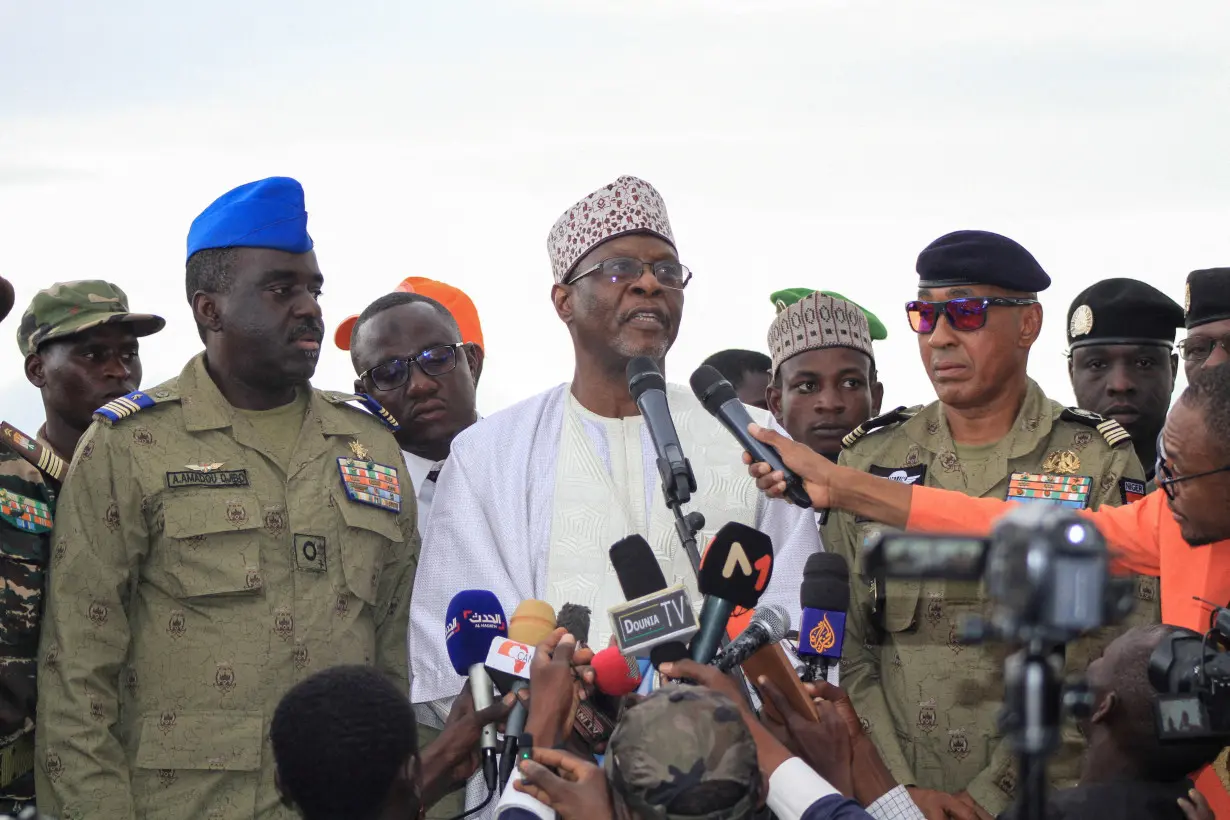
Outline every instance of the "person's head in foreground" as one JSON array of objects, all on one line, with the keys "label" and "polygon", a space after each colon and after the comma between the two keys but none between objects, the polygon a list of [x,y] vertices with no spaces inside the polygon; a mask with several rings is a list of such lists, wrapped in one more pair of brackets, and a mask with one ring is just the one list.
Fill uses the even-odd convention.
[{"label": "person's head in foreground", "polygon": [[1168,496],[1168,503],[1185,541],[1195,547],[1230,538],[1230,365],[1198,369],[1167,419],[1158,443],[1155,479]]},{"label": "person's head in foreground", "polygon": [[692,273],[680,262],[664,202],[654,186],[634,177],[624,176],[577,202],[556,221],[547,240],[555,281],[551,296],[558,316],[566,324],[573,339],[577,374],[603,381],[624,380],[628,361],[640,355],[648,356],[661,366],[679,331],[686,286]]},{"label": "person's head in foreground", "polygon": [[767,392],[768,409],[793,438],[835,461],[842,450],[842,439],[859,425],[879,414],[884,393],[877,374],[872,341],[886,338],[887,332],[879,320],[856,304],[832,292],[801,292],[797,289],[774,293],[775,303],[780,311],[770,328],[767,339],[772,356],[771,384]]},{"label": "person's head in foreground", "polygon": [[733,386],[740,401],[744,404],[762,409],[767,409],[766,391],[770,380],[771,359],[762,352],[740,349],[727,349],[711,355],[701,363],[713,367]]},{"label": "person's head in foreground", "polygon": [[751,817],[764,800],[755,743],[736,705],[723,694],[701,687],[671,684],[653,692],[649,697],[627,710],[610,739],[604,762],[617,818],[648,820],[740,820]]},{"label": "person's head in foreground", "polygon": [[277,786],[285,804],[293,807],[306,820],[402,820],[419,816],[423,797],[415,720],[408,699],[375,668],[363,666],[339,666],[320,671],[290,688],[278,705],[271,720],[270,735],[275,760]]}]

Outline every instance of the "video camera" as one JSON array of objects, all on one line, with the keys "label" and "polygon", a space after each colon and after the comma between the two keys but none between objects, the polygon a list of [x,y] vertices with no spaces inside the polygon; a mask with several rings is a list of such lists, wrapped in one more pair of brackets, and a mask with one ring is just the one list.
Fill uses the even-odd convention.
[{"label": "video camera", "polygon": [[1230,741],[1230,610],[1214,605],[1209,630],[1203,635],[1188,629],[1177,629],[1160,643],[1149,659],[1149,681],[1157,693],[1156,712],[1159,739],[1164,742],[1179,742],[1201,739],[1224,738]]}]

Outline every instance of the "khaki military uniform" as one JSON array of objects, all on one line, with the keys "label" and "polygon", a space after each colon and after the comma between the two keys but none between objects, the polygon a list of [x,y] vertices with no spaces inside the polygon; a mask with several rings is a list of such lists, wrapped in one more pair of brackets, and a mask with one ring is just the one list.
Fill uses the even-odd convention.
[{"label": "khaki military uniform", "polygon": [[209,377],[200,354],[174,380],[109,404],[80,442],[60,505],[53,547],[46,619],[39,655],[40,695],[36,760],[40,808],[63,818],[235,820],[296,817],[278,802],[268,731],[273,711],[284,691],[316,671],[337,664],[373,664],[408,694],[407,631],[410,597],[419,550],[413,494],[397,444],[379,419],[344,402],[357,397],[313,390],[285,472],[248,419],[228,404]]},{"label": "khaki military uniform", "polygon": [[68,467],[46,443],[32,439],[6,424],[0,427],[0,813],[18,814],[24,807],[34,804],[34,739],[37,693],[36,677],[37,653],[43,608],[44,589],[57,491]]},{"label": "khaki military uniform", "polygon": [[[1002,739],[997,722],[1003,699],[1003,662],[1008,650],[1001,645],[964,646],[957,639],[962,615],[984,615],[987,602],[982,585],[967,582],[889,580],[881,590],[861,574],[864,543],[881,525],[835,511],[823,529],[826,548],[847,558],[852,568],[852,594],[840,678],[894,776],[902,783],[953,793],[965,791],[994,816],[1006,809],[1015,793],[1016,779],[1011,751]],[[1121,502],[1121,479],[1144,479],[1129,438],[1119,425],[1080,411],[1067,410],[1051,400],[1031,381],[1021,410],[1007,438],[969,462],[959,457],[939,402],[913,411],[898,411],[862,425],[849,436],[840,463],[901,481],[957,491],[976,497],[1017,498],[1036,493],[1041,477],[1066,480],[1065,493],[1073,505],[1093,507]],[[1076,778],[1076,747],[1069,751],[1065,777]]]}]

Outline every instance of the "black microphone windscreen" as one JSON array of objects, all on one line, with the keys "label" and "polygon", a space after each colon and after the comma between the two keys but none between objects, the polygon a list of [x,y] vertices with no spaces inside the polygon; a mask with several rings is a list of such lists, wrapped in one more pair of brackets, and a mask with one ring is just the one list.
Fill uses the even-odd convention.
[{"label": "black microphone windscreen", "polygon": [[730,399],[736,399],[737,395],[733,387],[716,368],[708,365],[702,365],[690,376],[690,384],[695,396],[711,414],[719,407]]},{"label": "black microphone windscreen", "polygon": [[772,576],[773,558],[773,544],[769,536],[751,527],[735,522],[731,522],[724,525],[713,538],[702,557],[698,579],[699,590],[702,594],[723,599],[748,609],[754,609]]},{"label": "black microphone windscreen", "polygon": [[666,579],[648,542],[638,533],[622,539],[610,548],[609,555],[626,600],[633,600],[667,588]]},{"label": "black microphone windscreen", "polygon": [[833,611],[848,611],[850,599],[849,572],[848,562],[843,556],[832,553],[814,553],[807,559],[800,588],[800,603],[803,608],[822,609]]},{"label": "black microphone windscreen", "polygon": [[626,375],[631,396],[634,400],[638,400],[643,393],[651,389],[665,390],[665,381],[656,363],[647,356],[637,356],[630,360],[626,369]]},{"label": "black microphone windscreen", "polygon": [[688,658],[689,654],[685,644],[677,640],[659,644],[650,649],[650,660],[655,669],[664,663],[679,661]]},{"label": "black microphone windscreen", "polygon": [[569,634],[573,635],[580,644],[588,644],[591,624],[591,609],[581,605],[566,603],[560,608],[556,618],[556,626],[565,628]]}]

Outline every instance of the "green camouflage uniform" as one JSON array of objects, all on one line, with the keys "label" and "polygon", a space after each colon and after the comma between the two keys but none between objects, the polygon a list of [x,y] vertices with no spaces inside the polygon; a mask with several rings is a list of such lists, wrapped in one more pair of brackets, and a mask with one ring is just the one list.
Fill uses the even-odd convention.
[{"label": "green camouflage uniform", "polygon": [[[43,438],[31,438],[7,424],[0,424],[0,576],[3,580],[0,625],[0,812],[16,814],[32,805],[35,792],[34,739],[37,692],[36,677],[37,653],[44,607],[44,592],[56,498],[69,467]],[[104,324],[130,323],[138,336],[155,332],[165,324],[157,315],[129,313],[125,294],[117,287],[100,279],[56,284],[36,294],[21,320],[16,338],[22,355],[34,354],[43,343],[72,336]]]},{"label": "green camouflage uniform", "polygon": [[[993,816],[1005,811],[1016,793],[1015,763],[997,725],[1003,694],[1003,662],[1008,650],[1001,645],[965,646],[956,640],[962,615],[985,615],[985,589],[966,582],[889,580],[881,591],[861,575],[863,544],[882,526],[835,510],[823,530],[826,549],[845,556],[852,568],[852,594],[840,678],[894,776],[902,783],[952,793],[966,791]],[[1051,402],[1032,380],[1011,433],[999,444],[970,462],[959,458],[939,403],[894,412],[868,422],[849,435],[839,463],[905,482],[958,491],[974,497],[1008,498],[1013,474],[1053,475],[1079,482],[1072,496],[1091,508],[1122,503],[1123,479],[1144,479],[1127,433],[1117,423]],[[1058,784],[1073,784],[1078,775],[1079,737],[1074,731],[1065,734],[1065,749],[1051,765],[1051,777]],[[1091,652],[1084,640],[1069,648],[1068,672],[1083,671]],[[882,596],[882,611],[876,611],[876,595]]]},{"label": "green camouflage uniform", "polygon": [[683,816],[669,814],[667,808],[674,799],[698,785],[719,781],[747,784],[748,792],[729,808],[699,816],[687,815],[688,820],[738,820],[752,816],[761,795],[756,745],[736,705],[719,692],[700,687],[671,684],[654,691],[648,698],[626,710],[609,741],[604,764],[614,799],[624,803],[631,816],[653,820],[674,820]]},{"label": "green camouflage uniform", "polygon": [[[413,495],[398,445],[379,419],[345,403],[357,397],[313,389],[285,473],[250,420],[227,403],[208,374],[202,353],[189,362],[177,379],[107,404],[79,445],[58,510],[45,626],[39,653],[40,697],[36,760],[40,806],[66,820],[85,817],[118,820],[293,818],[295,813],[279,804],[268,737],[269,720],[279,699],[293,684],[328,665],[374,664],[408,694],[407,634],[409,603],[419,550]],[[400,482],[394,493],[362,483],[391,480]]]}]

